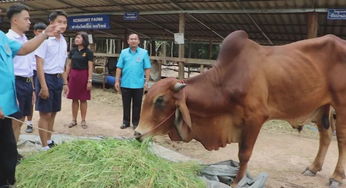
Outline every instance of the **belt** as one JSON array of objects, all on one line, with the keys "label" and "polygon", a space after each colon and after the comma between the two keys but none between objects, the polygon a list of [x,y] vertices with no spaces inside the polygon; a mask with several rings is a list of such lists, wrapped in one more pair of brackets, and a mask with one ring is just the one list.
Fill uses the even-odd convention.
[{"label": "belt", "polygon": [[59,78],[63,77],[62,76],[62,74],[60,73],[55,74],[51,74],[45,73],[45,75],[52,76]]},{"label": "belt", "polygon": [[21,80],[29,83],[32,82],[31,77],[25,77],[19,76],[15,76],[16,80]]}]

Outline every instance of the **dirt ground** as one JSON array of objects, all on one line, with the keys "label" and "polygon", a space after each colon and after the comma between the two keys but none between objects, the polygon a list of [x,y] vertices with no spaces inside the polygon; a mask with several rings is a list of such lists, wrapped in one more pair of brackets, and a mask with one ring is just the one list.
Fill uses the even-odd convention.
[{"label": "dirt ground", "polygon": [[[266,124],[263,128],[257,140],[254,151],[248,166],[248,171],[253,177],[257,176],[260,172],[264,172],[269,175],[266,187],[271,188],[300,188],[304,187],[311,188],[322,188],[327,187],[328,180],[333,171],[336,164],[338,154],[336,141],[334,137],[328,152],[322,171],[318,173],[316,177],[305,177],[301,173],[313,160],[318,149],[318,132],[311,126],[305,127],[302,133],[298,134],[285,123],[281,121],[273,121]],[[93,88],[92,93],[92,99],[88,104],[87,122],[89,129],[82,129],[79,125],[73,128],[69,128],[65,125],[71,121],[71,101],[64,98],[63,101],[62,111],[57,114],[55,126],[55,131],[60,133],[81,136],[112,136],[129,137],[133,135],[133,129],[127,129],[123,130],[119,128],[121,124],[122,116],[121,96],[110,89],[103,90],[98,88]],[[200,160],[206,163],[212,163],[231,159],[237,161],[237,144],[232,144],[217,151],[207,151],[198,141],[193,141],[189,143],[172,142],[165,136],[154,138],[158,143],[183,154]],[[37,125],[38,113],[35,111],[33,121],[35,127]],[[38,134],[36,128],[33,134]],[[80,123],[80,118],[77,122]]]}]

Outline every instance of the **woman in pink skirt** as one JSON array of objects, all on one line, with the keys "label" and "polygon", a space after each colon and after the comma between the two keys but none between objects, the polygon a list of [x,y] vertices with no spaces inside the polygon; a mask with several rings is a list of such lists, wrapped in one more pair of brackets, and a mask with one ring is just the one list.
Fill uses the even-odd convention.
[{"label": "woman in pink skirt", "polygon": [[81,112],[81,124],[82,128],[86,129],[87,125],[85,120],[87,111],[87,100],[90,100],[90,91],[92,87],[93,58],[93,53],[88,47],[89,44],[88,39],[88,34],[85,32],[78,32],[74,40],[74,48],[70,51],[69,56],[69,60],[66,67],[66,75],[68,75],[65,81],[68,85],[69,90],[67,96],[68,99],[72,99],[72,122],[68,125],[69,129],[77,125],[77,116],[79,108]]}]

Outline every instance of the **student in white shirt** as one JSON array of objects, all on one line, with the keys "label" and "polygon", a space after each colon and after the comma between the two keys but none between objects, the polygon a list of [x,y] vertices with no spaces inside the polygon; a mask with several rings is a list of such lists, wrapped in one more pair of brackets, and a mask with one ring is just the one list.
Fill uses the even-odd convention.
[{"label": "student in white shirt", "polygon": [[[47,25],[41,22],[37,22],[33,27],[34,29],[33,31],[35,35],[36,36],[38,36],[40,34],[46,29]],[[32,112],[31,114],[26,116],[27,118],[27,122],[26,120],[27,127],[25,131],[27,133],[32,133],[33,131],[32,117],[33,109],[33,105],[32,103],[31,112]],[[33,75],[32,80],[34,91],[35,89],[35,84],[37,76],[36,67],[36,59],[34,53],[32,55],[32,61]],[[36,96],[34,92],[33,100],[33,104],[36,99]]]},{"label": "student in white shirt", "polygon": [[[62,90],[66,93],[69,91],[66,83],[64,83],[63,76],[67,55],[67,44],[63,34],[58,34],[54,37],[50,37],[44,42],[41,45],[35,52],[37,68],[37,73],[36,94],[37,98],[35,108],[39,113],[40,116],[38,124],[39,128],[50,130],[48,131],[53,131],[54,122],[57,112],[61,110],[61,100]],[[61,29],[60,33],[65,32],[67,27],[67,14],[63,11],[54,11],[49,16],[50,24],[59,24]],[[51,138],[51,133],[39,130],[39,133],[43,150],[47,150],[55,145],[54,141]]]},{"label": "student in white shirt", "polygon": [[[14,67],[15,81],[17,99],[19,107],[19,111],[12,115],[14,117],[23,121],[24,121],[25,116],[32,114],[32,110],[33,90],[32,76],[33,76],[32,66],[32,62],[33,54],[29,54],[24,56],[15,56],[13,60]],[[19,4],[11,7],[7,13],[8,18],[11,24],[11,28],[6,35],[10,39],[17,41],[18,43],[23,44],[28,41],[28,40],[25,34],[29,29],[31,24],[29,18],[28,9],[24,6]],[[16,141],[18,141],[19,134],[21,129],[22,123],[12,120],[12,126],[13,130]]]}]

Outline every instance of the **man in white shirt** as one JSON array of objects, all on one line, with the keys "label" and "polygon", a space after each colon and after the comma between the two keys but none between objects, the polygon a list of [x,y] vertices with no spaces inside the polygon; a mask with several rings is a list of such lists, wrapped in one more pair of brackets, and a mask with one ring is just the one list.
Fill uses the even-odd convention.
[{"label": "man in white shirt", "polygon": [[[67,56],[67,44],[63,34],[58,34],[54,37],[50,37],[42,43],[40,47],[35,52],[37,68],[37,80],[35,89],[37,98],[35,108],[39,113],[40,116],[38,124],[39,127],[46,130],[53,131],[54,122],[57,112],[61,110],[61,100],[62,90],[66,93],[68,89],[66,84],[63,79],[64,68]],[[65,32],[67,27],[67,14],[62,11],[54,11],[49,16],[50,24],[59,24],[60,28],[61,28],[60,33]],[[43,150],[47,150],[54,146],[55,144],[51,137],[51,133],[39,130],[39,133]]]},{"label": "man in white shirt", "polygon": [[[33,88],[32,78],[33,74],[32,62],[33,54],[29,54],[24,56],[15,56],[13,60],[14,68],[15,80],[17,99],[19,107],[19,111],[11,116],[24,121],[25,116],[31,115],[32,112]],[[11,24],[11,28],[6,35],[10,39],[14,40],[22,44],[28,41],[27,36],[26,38],[25,33],[29,30],[30,26],[30,22],[29,18],[28,10],[25,6],[18,4],[11,7],[7,13],[9,19]],[[16,121],[12,121],[12,126],[16,141],[18,141],[19,134],[21,129],[22,123]]]}]

